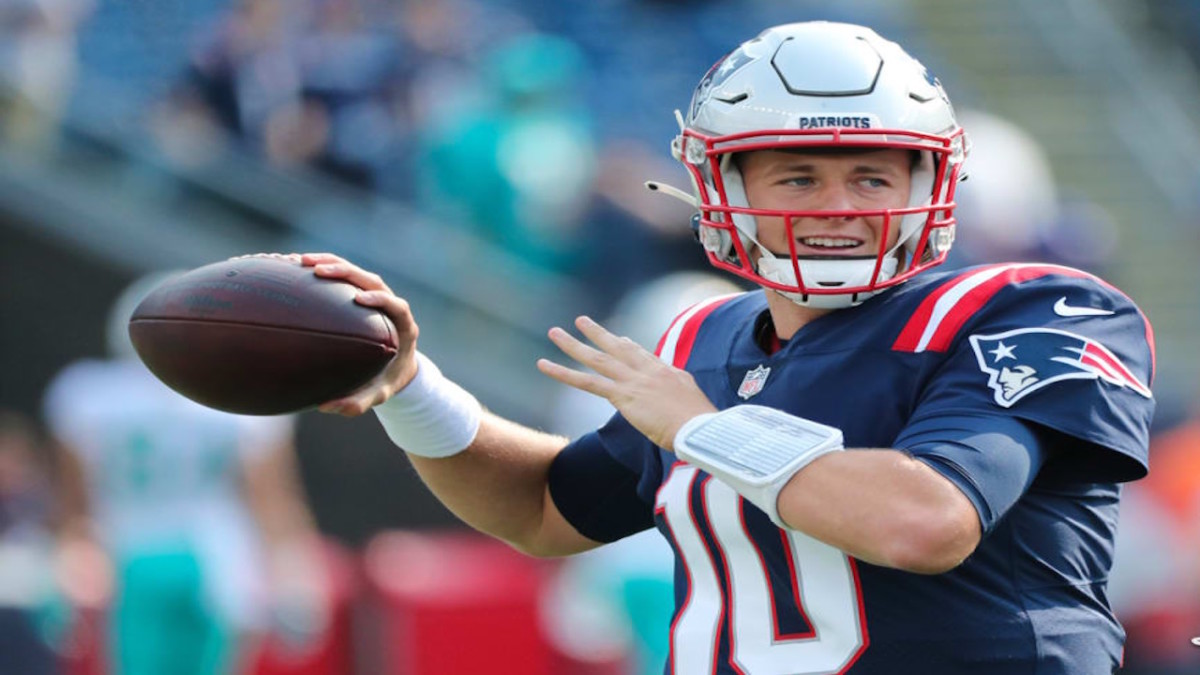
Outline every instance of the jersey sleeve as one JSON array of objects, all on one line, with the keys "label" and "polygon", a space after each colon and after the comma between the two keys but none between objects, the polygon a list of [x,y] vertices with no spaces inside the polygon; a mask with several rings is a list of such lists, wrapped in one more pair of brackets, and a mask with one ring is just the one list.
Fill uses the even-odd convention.
[{"label": "jersey sleeve", "polygon": [[548,478],[550,494],[560,512],[575,529],[588,538],[607,543],[652,527],[654,522],[655,493],[661,481],[663,469],[660,452],[620,414],[616,414],[599,430],[586,434],[565,447],[552,463]]},{"label": "jersey sleeve", "polygon": [[[1155,403],[1149,387],[1153,374],[1153,336],[1147,320],[1129,298],[1095,278],[1078,272],[1071,276],[1057,274],[1009,283],[978,307],[966,306],[970,314],[928,376],[906,428],[896,445],[938,441],[939,432],[954,441],[960,432],[946,427],[972,418],[981,430],[995,425],[986,418],[1012,418],[1033,426],[1037,436],[1048,444],[1045,470],[1071,481],[1118,482],[1141,478],[1148,470],[1148,434]],[[961,458],[964,467],[973,464],[968,454],[948,452],[944,462]],[[986,482],[987,475],[971,477]]]},{"label": "jersey sleeve", "polygon": [[1028,489],[1044,466],[1053,443],[1038,427],[1014,417],[981,414],[930,418],[906,428],[896,446],[913,457],[920,460],[959,487],[976,508],[984,534],[990,532],[1004,515]]}]

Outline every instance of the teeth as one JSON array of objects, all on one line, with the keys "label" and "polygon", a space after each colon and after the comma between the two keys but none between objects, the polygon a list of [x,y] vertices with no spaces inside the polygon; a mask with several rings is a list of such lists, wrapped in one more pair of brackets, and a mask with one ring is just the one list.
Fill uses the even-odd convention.
[{"label": "teeth", "polygon": [[805,246],[824,248],[847,248],[859,246],[862,242],[855,239],[845,238],[823,237],[807,237],[799,239]]}]

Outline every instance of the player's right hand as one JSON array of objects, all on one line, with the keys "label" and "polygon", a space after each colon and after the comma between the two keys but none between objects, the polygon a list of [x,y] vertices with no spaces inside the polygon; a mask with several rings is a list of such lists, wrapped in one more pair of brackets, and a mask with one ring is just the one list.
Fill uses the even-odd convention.
[{"label": "player's right hand", "polygon": [[307,253],[300,256],[301,265],[312,267],[318,277],[345,281],[361,289],[355,299],[359,304],[379,309],[390,319],[396,328],[398,339],[398,353],[383,371],[364,386],[347,396],[324,403],[318,407],[318,411],[349,416],[360,415],[386,400],[406,386],[417,374],[416,345],[419,329],[407,302],[393,293],[381,277],[331,253]]},{"label": "player's right hand", "polygon": [[559,327],[552,328],[547,336],[566,354],[594,372],[586,372],[558,364],[546,359],[540,359],[537,364],[540,371],[559,382],[605,398],[640,432],[661,448],[672,452],[675,435],[686,422],[698,415],[718,411],[697,384],[690,373],[666,363],[628,338],[615,335],[588,317],[579,317],[574,324],[594,346],[586,344]]}]

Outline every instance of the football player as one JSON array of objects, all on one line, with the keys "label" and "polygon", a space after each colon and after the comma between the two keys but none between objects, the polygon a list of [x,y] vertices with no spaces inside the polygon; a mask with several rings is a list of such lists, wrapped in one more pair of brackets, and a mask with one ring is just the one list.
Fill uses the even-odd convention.
[{"label": "football player", "polygon": [[315,644],[327,623],[327,595],[320,567],[318,534],[299,484],[293,440],[294,416],[258,417],[232,415],[201,406],[168,389],[138,360],[128,333],[129,317],[144,296],[177,272],[152,272],[134,281],[119,296],[108,313],[107,339],[111,359],[83,358],[66,365],[48,385],[44,402],[45,419],[61,451],[66,478],[76,497],[64,512],[63,543],[67,581],[74,587],[97,576],[95,560],[110,560],[115,583],[107,618],[106,671],[117,675],[221,675],[252,659],[270,631],[297,647]]},{"label": "football player", "polygon": [[652,182],[650,187],[696,204],[696,233],[711,263],[764,289],[699,303],[676,318],[654,355],[583,316],[574,323],[585,341],[556,326],[548,336],[568,356],[595,372],[542,360],[537,367],[551,378],[608,399],[620,412],[598,430],[570,442],[492,416],[416,350],[417,325],[408,306],[374,275],[328,253],[304,256],[318,275],[349,280],[363,289],[358,302],[385,310],[403,335],[401,353],[375,383],[322,409],[354,416],[371,408],[441,501],[468,524],[534,555],[574,554],[655,526],[676,554],[676,602],[667,672],[772,675],[803,673],[1112,673],[1122,658],[1123,632],[1105,597],[1122,483],[1145,475],[1154,360],[1151,327],[1129,297],[1079,269],[1039,264],[1001,264],[937,272],[954,240],[954,194],[969,146],[941,83],[900,47],[864,27],[813,21],[773,27],[736,48],[703,76],[671,147],[693,180],[691,193]]}]

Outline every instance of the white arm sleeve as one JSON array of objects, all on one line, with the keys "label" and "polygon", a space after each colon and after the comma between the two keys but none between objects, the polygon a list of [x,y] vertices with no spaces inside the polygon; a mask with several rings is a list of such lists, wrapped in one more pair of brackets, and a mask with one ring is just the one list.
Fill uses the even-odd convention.
[{"label": "white arm sleeve", "polygon": [[474,440],[482,420],[482,407],[472,395],[444,376],[432,361],[418,352],[418,372],[412,381],[388,400],[376,406],[374,412],[391,440],[399,447],[409,453],[429,458],[442,458],[454,455],[466,449]]}]

